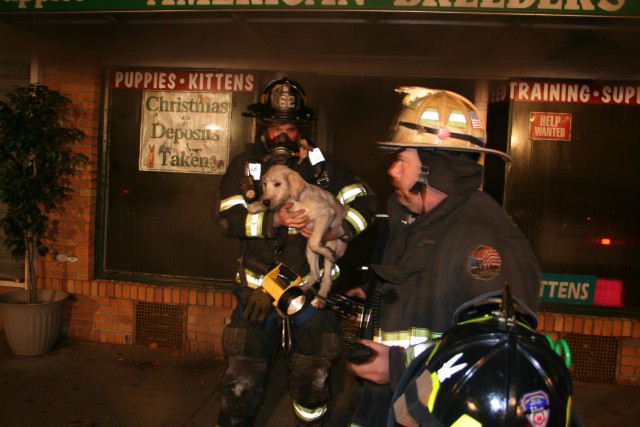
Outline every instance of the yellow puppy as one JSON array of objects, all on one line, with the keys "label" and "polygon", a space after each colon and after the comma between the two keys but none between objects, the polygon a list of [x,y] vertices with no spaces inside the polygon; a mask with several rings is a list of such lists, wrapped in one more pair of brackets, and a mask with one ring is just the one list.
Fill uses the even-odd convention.
[{"label": "yellow puppy", "polygon": [[[310,219],[306,227],[314,230],[307,243],[306,255],[310,268],[310,278],[301,289],[306,290],[320,278],[319,255],[324,256],[324,271],[318,295],[326,298],[332,286],[331,272],[337,260],[343,256],[348,244],[340,240],[322,241],[325,232],[331,227],[338,236],[343,235],[342,222],[347,213],[347,209],[330,193],[317,186],[308,183],[295,171],[285,166],[275,165],[270,168],[262,178],[262,185],[263,193],[259,201],[252,203],[249,207],[249,212],[254,213],[265,210],[276,211],[287,203],[294,203],[290,211],[304,209],[306,214]],[[325,302],[316,297],[311,304],[319,309],[325,306]]]}]

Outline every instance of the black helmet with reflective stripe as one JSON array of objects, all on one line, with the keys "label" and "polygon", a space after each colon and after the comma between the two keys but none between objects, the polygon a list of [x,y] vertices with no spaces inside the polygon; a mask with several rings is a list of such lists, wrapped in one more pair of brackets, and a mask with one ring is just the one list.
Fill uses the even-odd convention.
[{"label": "black helmet with reflective stripe", "polygon": [[306,96],[305,91],[299,83],[286,77],[275,79],[268,83],[264,88],[258,103],[251,104],[247,107],[248,111],[243,113],[243,116],[256,118],[262,123],[267,125],[273,123],[290,123],[298,125],[303,125],[316,120],[313,110],[306,105]]},{"label": "black helmet with reflective stripe", "polygon": [[444,334],[431,353],[423,354],[410,366],[394,396],[393,413],[396,422],[404,425],[498,427],[565,427],[570,425],[572,386],[570,374],[565,362],[551,347],[548,339],[535,331],[536,316],[516,299],[512,299],[507,286],[501,293],[488,294],[462,307],[455,313],[459,323]]}]

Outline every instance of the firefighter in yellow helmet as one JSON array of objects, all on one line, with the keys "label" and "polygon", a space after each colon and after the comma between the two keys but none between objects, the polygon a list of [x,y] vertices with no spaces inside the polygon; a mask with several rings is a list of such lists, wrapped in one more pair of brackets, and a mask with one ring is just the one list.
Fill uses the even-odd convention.
[{"label": "firefighter in yellow helmet", "polygon": [[445,331],[454,325],[454,310],[463,303],[487,292],[501,289],[506,282],[512,284],[513,294],[531,308],[535,310],[541,274],[539,265],[527,240],[497,202],[481,190],[483,175],[483,154],[491,153],[510,161],[508,154],[487,148],[485,125],[477,109],[469,100],[453,92],[417,87],[404,87],[397,90],[405,95],[389,138],[377,144],[383,148],[396,151],[396,158],[388,170],[395,192],[389,200],[387,238],[380,244],[381,256],[369,267],[371,278],[367,291],[358,288],[347,293],[352,296],[366,297],[373,308],[369,334],[361,343],[370,349],[372,356],[363,362],[349,364],[350,371],[361,380],[356,383],[358,402],[352,426],[374,427],[385,425],[394,389],[409,363],[422,352],[429,348]]}]

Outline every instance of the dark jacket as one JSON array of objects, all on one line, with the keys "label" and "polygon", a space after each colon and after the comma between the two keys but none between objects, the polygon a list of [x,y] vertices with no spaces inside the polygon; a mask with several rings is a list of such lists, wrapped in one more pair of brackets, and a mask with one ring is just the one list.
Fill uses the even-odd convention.
[{"label": "dark jacket", "polygon": [[[536,311],[541,275],[540,267],[526,238],[497,202],[484,192],[476,191],[467,195],[448,197],[429,214],[418,217],[412,224],[406,224],[390,215],[390,239],[387,243],[383,264],[371,266],[381,283],[377,288],[381,298],[378,337],[384,342],[394,345],[412,345],[432,341],[454,325],[454,312],[462,304],[490,291],[499,290],[508,282],[514,296]],[[400,349],[394,349],[395,356],[392,370],[392,386],[413,356]],[[390,203],[399,209],[395,200]]]}]

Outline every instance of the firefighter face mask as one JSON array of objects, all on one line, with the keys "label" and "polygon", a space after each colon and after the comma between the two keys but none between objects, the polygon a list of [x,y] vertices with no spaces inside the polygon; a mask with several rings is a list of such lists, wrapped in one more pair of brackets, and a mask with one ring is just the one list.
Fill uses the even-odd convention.
[{"label": "firefighter face mask", "polygon": [[296,143],[290,140],[286,133],[281,133],[274,138],[270,145],[270,152],[271,156],[275,163],[280,165],[284,165],[288,164],[290,160],[294,157],[296,152],[298,151],[298,147]]},{"label": "firefighter face mask", "polygon": [[287,165],[300,149],[297,142],[299,138],[299,131],[297,127],[290,124],[282,124],[268,127],[266,133],[267,139],[266,143],[272,159],[276,164]]}]

